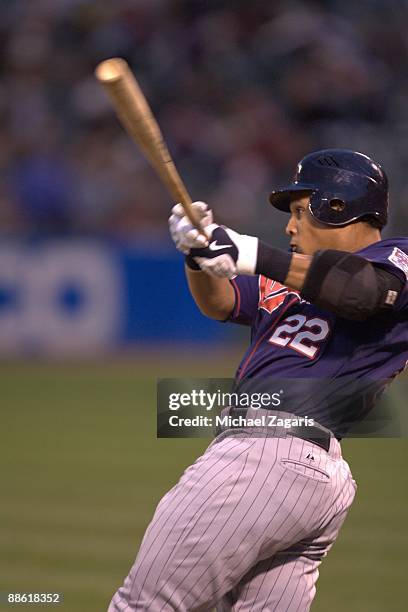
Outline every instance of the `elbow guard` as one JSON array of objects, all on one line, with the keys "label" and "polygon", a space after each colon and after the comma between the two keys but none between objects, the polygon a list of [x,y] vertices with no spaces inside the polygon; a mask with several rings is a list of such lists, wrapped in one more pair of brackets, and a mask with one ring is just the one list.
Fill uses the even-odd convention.
[{"label": "elbow guard", "polygon": [[376,314],[383,312],[392,308],[402,288],[402,283],[397,277],[383,269],[376,267],[362,257],[351,253],[333,250],[323,250],[315,253],[308,271],[301,293],[303,298],[321,308],[333,312],[339,316],[351,320],[362,321]]}]

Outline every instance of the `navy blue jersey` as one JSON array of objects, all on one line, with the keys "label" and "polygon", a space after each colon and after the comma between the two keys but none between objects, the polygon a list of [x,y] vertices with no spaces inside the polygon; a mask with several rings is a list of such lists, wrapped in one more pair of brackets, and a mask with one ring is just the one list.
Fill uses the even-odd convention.
[{"label": "navy blue jersey", "polygon": [[[372,394],[373,399],[391,378],[403,370],[408,361],[408,238],[394,238],[377,242],[357,252],[375,265],[387,270],[400,279],[404,287],[392,309],[383,314],[374,316],[363,322],[350,321],[317,307],[301,298],[299,293],[263,276],[239,276],[231,281],[236,294],[235,307],[229,321],[251,326],[251,343],[237,371],[237,381],[256,378],[314,380],[316,389],[316,380],[334,380],[351,390],[350,381],[359,381],[362,387],[369,381],[375,382]],[[345,415],[344,404],[340,411],[331,405],[327,394],[317,396],[311,389],[306,403],[304,389],[301,396],[292,398],[291,412],[309,416],[329,428],[341,437],[353,422],[360,420],[373,403],[364,399],[364,407],[356,402],[349,404]]]}]

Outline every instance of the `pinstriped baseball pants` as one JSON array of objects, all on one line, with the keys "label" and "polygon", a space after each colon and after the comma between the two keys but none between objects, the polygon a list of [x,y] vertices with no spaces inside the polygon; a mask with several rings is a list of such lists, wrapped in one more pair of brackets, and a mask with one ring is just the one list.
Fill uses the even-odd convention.
[{"label": "pinstriped baseball pants", "polygon": [[340,444],[332,437],[329,453],[312,443],[293,437],[257,437],[221,434],[197,461],[186,470],[179,481],[162,499],[146,532],[134,564],[122,587],[114,594],[108,612],[152,611],[203,612],[217,607],[218,611],[250,611],[304,612],[309,610],[314,597],[319,565],[336,539],[355,494],[356,486],[347,463],[342,459]]}]

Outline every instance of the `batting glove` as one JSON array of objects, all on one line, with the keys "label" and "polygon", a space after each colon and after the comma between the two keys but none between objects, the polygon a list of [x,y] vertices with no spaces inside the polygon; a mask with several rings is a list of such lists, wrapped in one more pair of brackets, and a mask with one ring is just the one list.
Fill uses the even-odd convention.
[{"label": "batting glove", "polygon": [[239,274],[254,275],[257,263],[258,245],[258,238],[246,235],[242,235],[228,228],[216,224],[212,224],[206,227],[206,232],[211,236],[208,246],[201,248],[191,248],[190,254],[199,265],[202,271],[216,277],[220,277],[231,278]]},{"label": "batting glove", "polygon": [[[208,242],[194,227],[186,215],[184,210],[181,204],[176,204],[172,209],[172,213],[169,219],[169,227],[171,236],[178,250],[187,255],[191,248],[199,248],[207,246]],[[200,201],[192,203],[192,207],[203,229],[213,224],[213,215],[207,204]]]}]

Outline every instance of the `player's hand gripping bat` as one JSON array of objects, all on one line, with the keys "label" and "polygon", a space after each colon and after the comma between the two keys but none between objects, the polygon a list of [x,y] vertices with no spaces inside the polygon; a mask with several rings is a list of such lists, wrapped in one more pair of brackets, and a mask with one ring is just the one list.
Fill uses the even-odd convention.
[{"label": "player's hand gripping bat", "polygon": [[117,114],[127,132],[133,139],[153,166],[174,201],[181,203],[187,216],[195,228],[205,237],[205,233],[191,205],[192,201],[171,157],[161,132],[148,103],[140,87],[125,60],[120,58],[111,58],[100,63],[95,70],[96,77],[106,90]]}]

